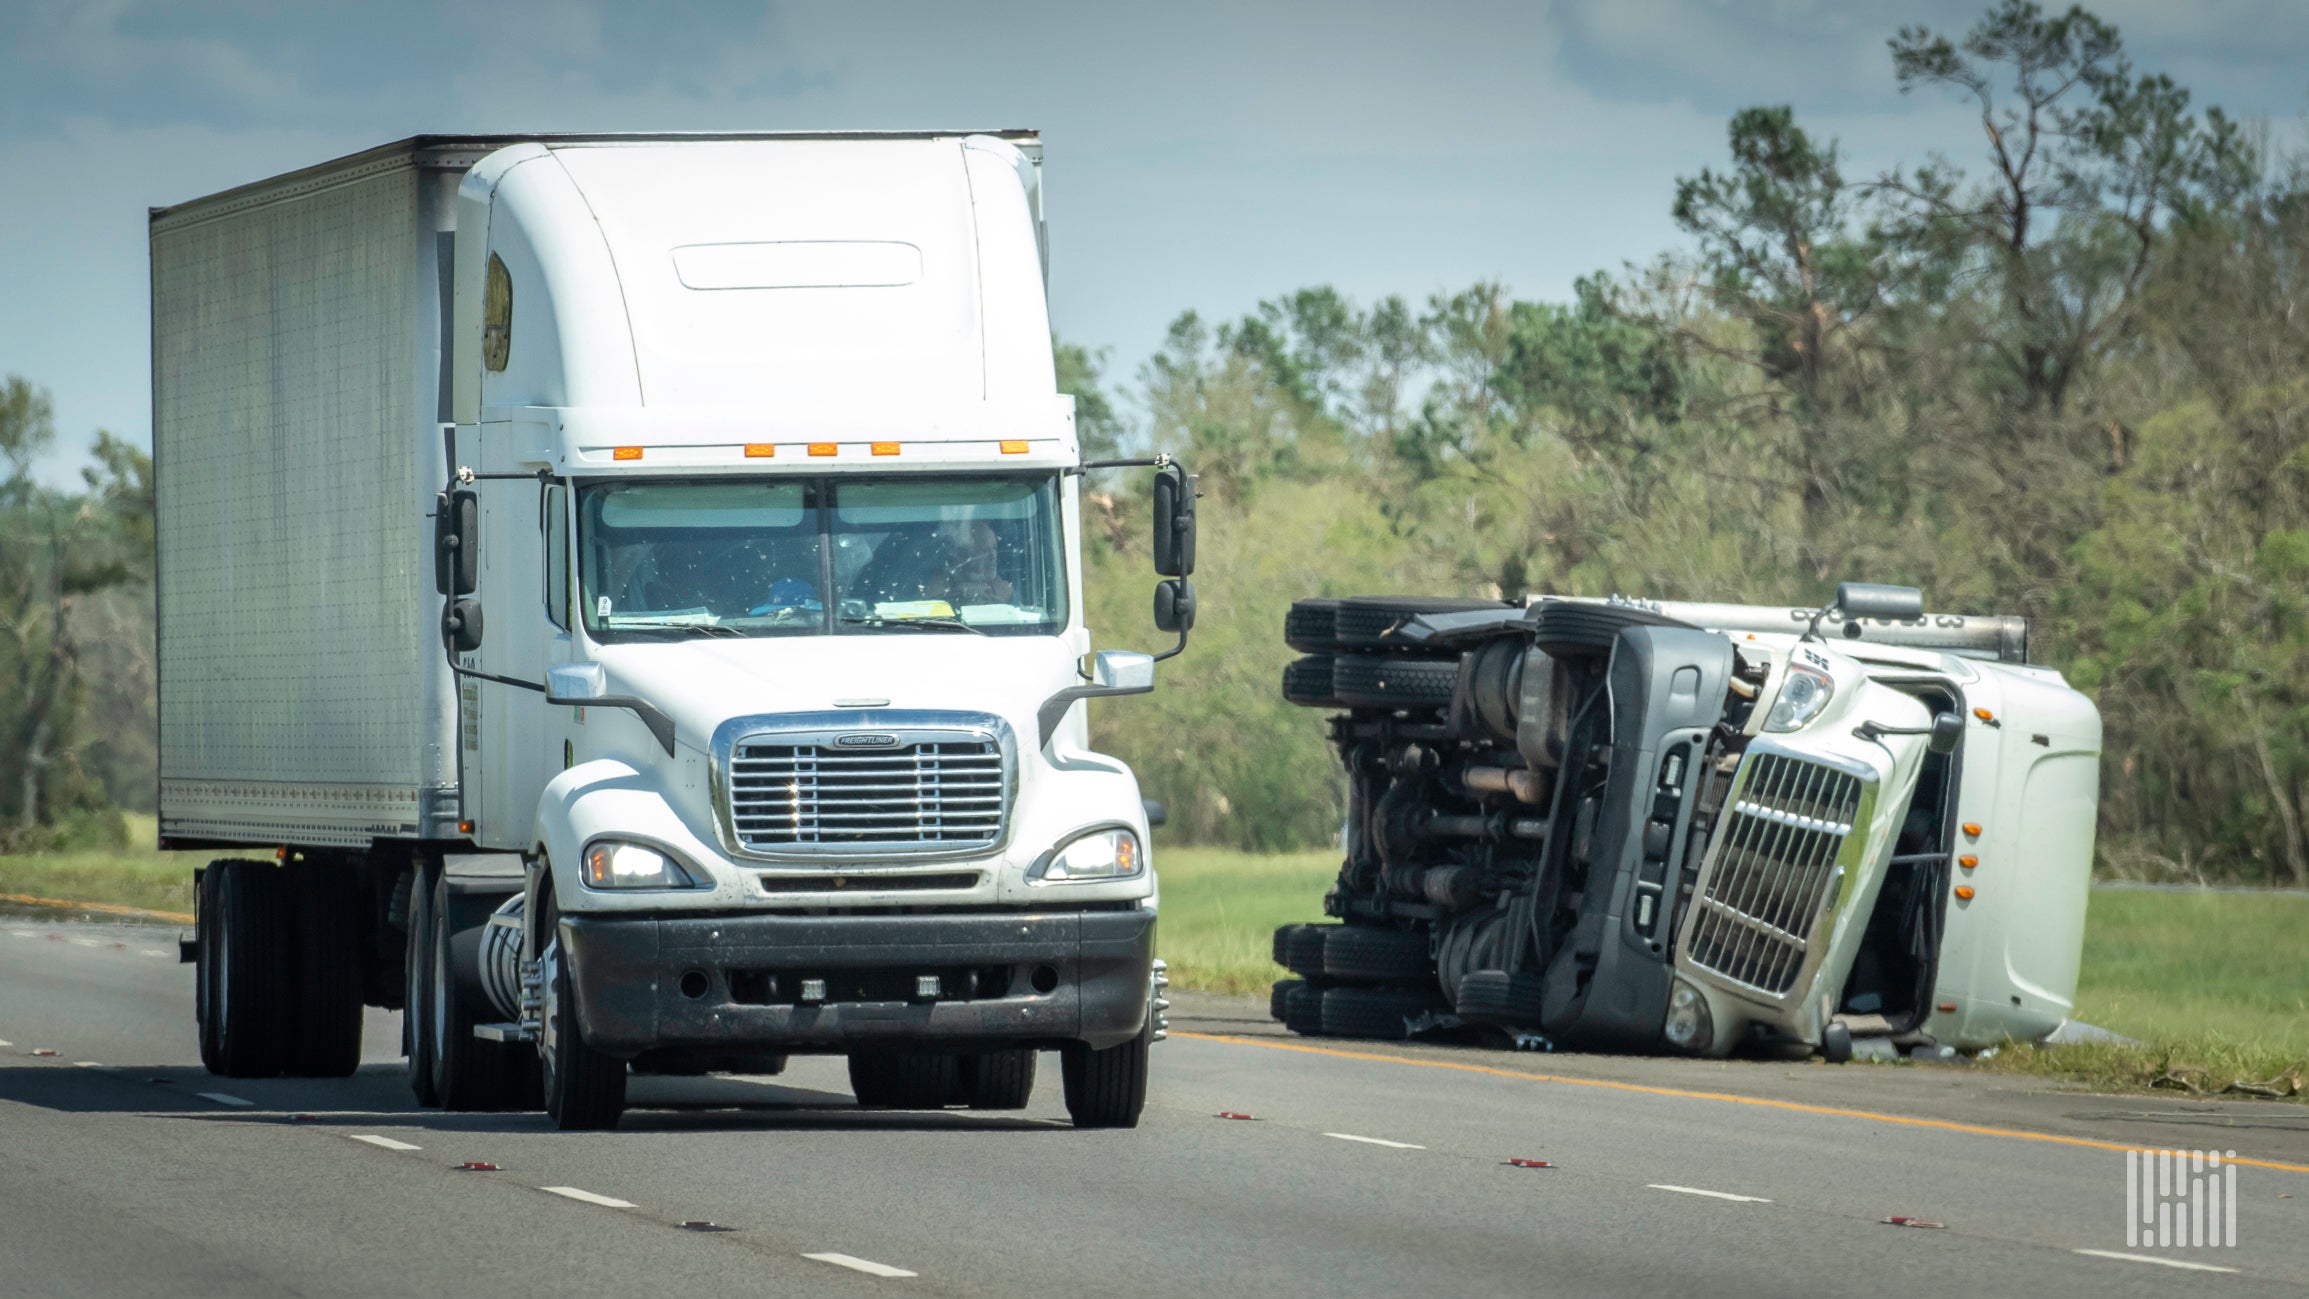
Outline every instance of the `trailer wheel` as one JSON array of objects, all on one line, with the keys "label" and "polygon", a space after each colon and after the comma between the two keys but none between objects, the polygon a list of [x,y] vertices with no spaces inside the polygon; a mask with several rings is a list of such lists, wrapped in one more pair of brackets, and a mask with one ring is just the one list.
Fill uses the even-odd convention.
[{"label": "trailer wheel", "polygon": [[1632,626],[1667,627],[1691,627],[1688,623],[1635,606],[1556,602],[1541,606],[1529,619],[1535,646],[1557,659],[1608,656],[1621,629]]},{"label": "trailer wheel", "polygon": [[627,1075],[626,1063],[585,1044],[576,1015],[571,974],[559,946],[556,910],[547,894],[544,918],[549,939],[543,955],[545,995],[539,1044],[544,1108],[560,1130],[601,1130],[616,1127],[625,1107]]},{"label": "trailer wheel", "polygon": [[1322,992],[1320,1020],[1323,1035],[1381,1040],[1403,1040],[1412,1035],[1411,1022],[1424,1015],[1446,1009],[1439,995],[1405,990],[1352,987],[1333,987]]},{"label": "trailer wheel", "polygon": [[407,915],[404,975],[404,1031],[407,1079],[413,1096],[421,1107],[438,1107],[431,1053],[434,1033],[429,1022],[433,1001],[431,988],[433,967],[432,952],[435,895],[439,866],[421,859],[413,864]]},{"label": "trailer wheel", "polygon": [[1016,1110],[1025,1108],[1030,1101],[1035,1079],[1038,1053],[1031,1049],[1008,1049],[964,1055],[957,1059],[958,1083],[956,1095],[960,1103],[977,1110]]},{"label": "trailer wheel", "polygon": [[283,995],[291,968],[287,892],[280,868],[269,863],[244,860],[213,861],[203,873],[199,908],[202,930],[195,984],[203,1063],[211,1072],[232,1078],[270,1077],[280,1074],[290,1058],[289,1007]]},{"label": "trailer wheel", "polygon": [[1328,935],[1321,956],[1323,974],[1337,980],[1376,983],[1421,983],[1433,981],[1434,965],[1425,933],[1355,926],[1340,926]]},{"label": "trailer wheel", "polygon": [[1339,647],[1335,637],[1336,615],[1340,600],[1328,598],[1309,598],[1296,601],[1287,612],[1284,625],[1284,640],[1288,646],[1307,654],[1325,654]]},{"label": "trailer wheel", "polygon": [[473,1028],[478,1020],[460,993],[452,962],[454,955],[448,880],[437,874],[434,885],[428,983],[432,999],[425,1018],[432,1035],[428,1052],[437,1104],[449,1111],[483,1111],[519,1108],[529,1089],[523,1086],[523,1071],[538,1068],[536,1053],[524,1044],[488,1042],[474,1037]]},{"label": "trailer wheel", "polygon": [[1316,655],[1295,660],[1284,668],[1281,684],[1281,692],[1286,701],[1299,706],[1319,708],[1334,708],[1343,706],[1333,693],[1333,657],[1326,655]]},{"label": "trailer wheel", "polygon": [[308,863],[288,874],[286,881],[298,918],[292,934],[294,975],[289,991],[293,1023],[293,1043],[285,1071],[294,1077],[349,1077],[357,1071],[362,1057],[363,989],[367,948],[359,877],[348,868]]},{"label": "trailer wheel", "polygon": [[1438,708],[1450,705],[1458,675],[1458,657],[1436,658],[1411,658],[1366,654],[1340,656],[1333,660],[1331,694],[1341,705],[1393,709]]},{"label": "trailer wheel", "polygon": [[1392,595],[1349,597],[1338,600],[1333,619],[1333,641],[1339,648],[1420,651],[1416,644],[1405,642],[1393,634],[1403,623],[1421,615],[1512,608],[1512,602],[1475,598]]},{"label": "trailer wheel", "polygon": [[1325,973],[1324,958],[1328,937],[1340,931],[1341,926],[1318,924],[1293,924],[1278,927],[1273,938],[1273,956],[1276,963],[1301,976],[1320,977]]},{"label": "trailer wheel", "polygon": [[1146,1024],[1139,1036],[1111,1048],[1094,1049],[1084,1042],[1068,1042],[1060,1052],[1066,1107],[1076,1128],[1135,1128],[1143,1111],[1147,1088],[1154,1019],[1150,1006]]},{"label": "trailer wheel", "polygon": [[954,1101],[963,1089],[956,1056],[913,1051],[861,1050],[850,1052],[846,1063],[854,1094],[862,1108],[923,1110],[940,1108]]}]

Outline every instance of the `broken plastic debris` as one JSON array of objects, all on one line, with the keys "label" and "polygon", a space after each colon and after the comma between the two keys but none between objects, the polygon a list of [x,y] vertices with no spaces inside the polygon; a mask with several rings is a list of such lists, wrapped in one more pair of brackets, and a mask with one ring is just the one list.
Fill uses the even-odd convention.
[{"label": "broken plastic debris", "polygon": [[484,1161],[470,1160],[462,1163],[457,1171],[500,1171],[498,1165]]},{"label": "broken plastic debris", "polygon": [[718,1225],[708,1220],[686,1220],[680,1224],[684,1229],[701,1232],[728,1232],[735,1229]]},{"label": "broken plastic debris", "polygon": [[54,1057],[59,1053],[54,1049],[42,1048],[31,1050],[28,1054],[35,1057]]},{"label": "broken plastic debris", "polygon": [[1254,1120],[1254,1116],[1249,1114],[1230,1111],[1221,1111],[1216,1114],[1217,1118],[1233,1120]]},{"label": "broken plastic debris", "polygon": [[1945,1224],[1941,1222],[1912,1216],[1892,1216],[1882,1220],[1884,1224],[1905,1227],[1928,1229],[1945,1229]]},{"label": "broken plastic debris", "polygon": [[1551,1168],[1555,1166],[1549,1161],[1523,1158],[1512,1158],[1504,1162],[1508,1166],[1524,1168]]}]

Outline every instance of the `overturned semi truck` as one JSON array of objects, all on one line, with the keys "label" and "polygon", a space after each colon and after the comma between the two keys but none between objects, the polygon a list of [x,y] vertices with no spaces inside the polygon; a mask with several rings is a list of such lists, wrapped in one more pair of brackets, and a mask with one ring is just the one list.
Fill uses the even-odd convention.
[{"label": "overturned semi truck", "polygon": [[1490,1026],[1524,1045],[1725,1055],[1737,1049],[1850,1055],[1858,1038],[1912,1050],[1970,1050],[2048,1035],[2072,1012],[2096,821],[2101,728],[2096,708],[2052,669],[2030,663],[2025,619],[1927,614],[1915,589],[1846,582],[1826,609],[1545,596],[1518,602],[1387,596],[1300,600],[1289,613],[1285,639],[1304,655],[1285,670],[1282,690],[1293,703],[1334,711],[1329,730],[1348,778],[1343,864],[1323,908],[1337,923],[1285,925],[1275,933],[1275,959],[1294,974],[1273,988],[1272,1014],[1298,1033],[1389,1039],[1462,1026]]}]

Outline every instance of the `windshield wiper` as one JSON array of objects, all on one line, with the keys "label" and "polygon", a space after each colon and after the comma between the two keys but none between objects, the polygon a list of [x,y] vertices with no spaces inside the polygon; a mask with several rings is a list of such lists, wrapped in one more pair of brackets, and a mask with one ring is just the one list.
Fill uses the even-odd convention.
[{"label": "windshield wiper", "polygon": [[720,624],[692,621],[662,620],[623,622],[609,625],[605,630],[620,631],[636,630],[647,631],[668,631],[692,634],[743,637],[747,634],[737,628]]},{"label": "windshield wiper", "polygon": [[867,617],[845,616],[840,619],[842,624],[880,628],[899,627],[915,627],[940,630],[958,630],[983,636],[988,634],[982,629],[968,623],[957,617],[934,616],[895,618],[876,615]]}]

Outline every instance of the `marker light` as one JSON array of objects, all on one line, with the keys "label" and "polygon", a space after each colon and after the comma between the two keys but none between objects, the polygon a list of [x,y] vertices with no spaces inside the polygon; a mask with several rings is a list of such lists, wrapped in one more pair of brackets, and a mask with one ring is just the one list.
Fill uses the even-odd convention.
[{"label": "marker light", "polygon": [[1977,867],[1979,863],[1978,857],[1974,855],[1964,855],[1957,859],[1958,865],[1967,869],[1972,869]]},{"label": "marker light", "polygon": [[1953,892],[1959,901],[1969,901],[1973,899],[1976,893],[1975,889],[1968,885],[1958,885]]},{"label": "marker light", "polygon": [[1981,836],[1984,828],[1978,823],[1965,823],[1961,828],[1968,837],[1976,838]]},{"label": "marker light", "polygon": [[613,449],[613,461],[636,461],[643,458],[644,450],[641,446],[621,446]]},{"label": "marker light", "polygon": [[1993,722],[1995,719],[1993,712],[1985,708],[1976,708],[1972,711],[1978,719],[1984,722]]},{"label": "marker light", "polygon": [[838,444],[830,442],[813,442],[808,445],[808,454],[813,457],[829,457],[838,455]]},{"label": "marker light", "polygon": [[744,456],[748,458],[774,458],[776,448],[774,444],[746,444],[744,448]]},{"label": "marker light", "polygon": [[900,443],[893,441],[889,442],[874,442],[870,444],[871,454],[875,456],[895,456],[900,454]]},{"label": "marker light", "polygon": [[1024,440],[1002,440],[999,444],[1000,453],[1005,455],[1026,454],[1029,450],[1029,443]]}]

